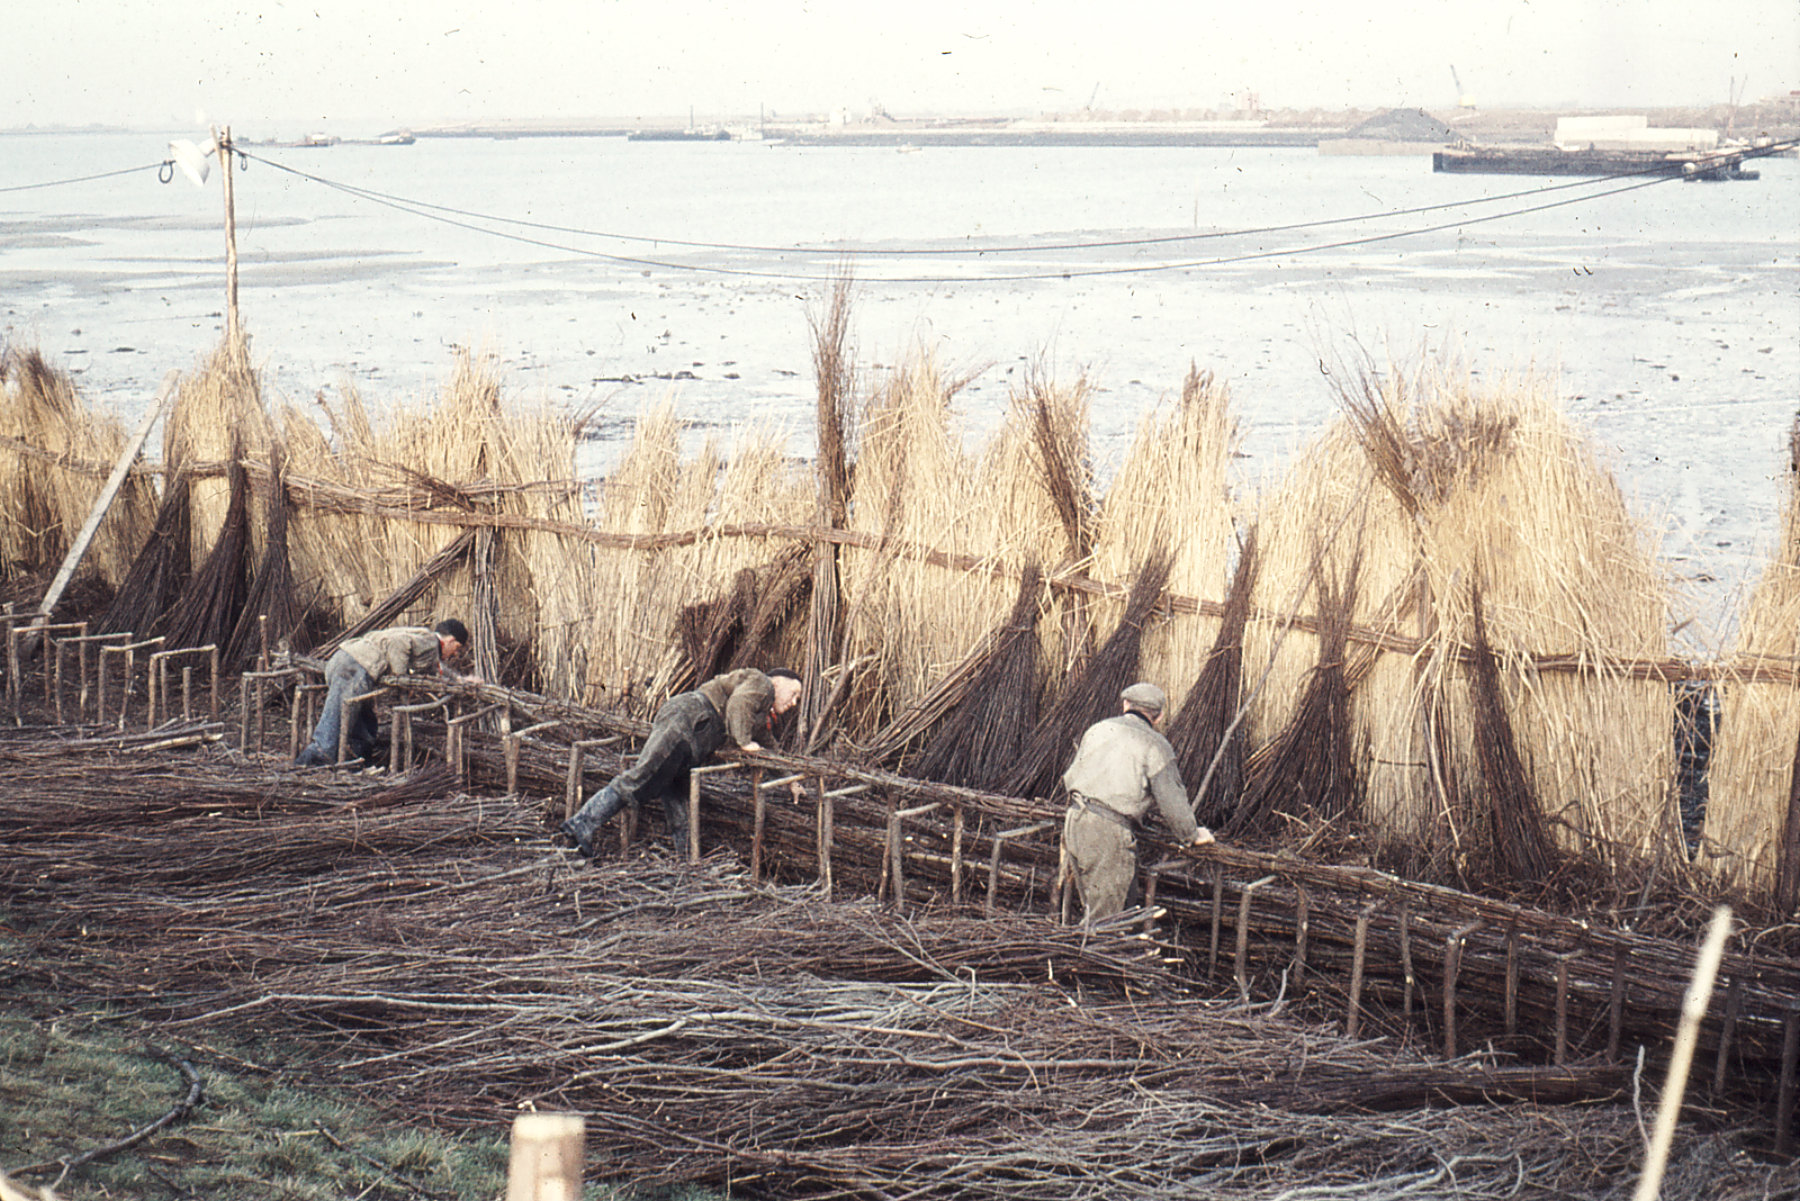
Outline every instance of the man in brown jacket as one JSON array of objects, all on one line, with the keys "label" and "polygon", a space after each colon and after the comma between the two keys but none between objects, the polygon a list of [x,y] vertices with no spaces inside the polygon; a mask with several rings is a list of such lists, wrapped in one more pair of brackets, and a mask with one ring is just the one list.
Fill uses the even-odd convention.
[{"label": "man in brown jacket", "polygon": [[[296,758],[295,766],[324,766],[336,763],[344,700],[369,692],[390,676],[438,676],[452,680],[477,681],[475,676],[464,676],[447,667],[468,640],[467,628],[455,618],[440,621],[435,627],[397,627],[374,631],[343,643],[326,662],[325,677],[329,689],[311,741]],[[379,728],[372,701],[365,700],[352,705],[345,751],[347,758],[367,758],[378,746]]]},{"label": "man in brown jacket", "polygon": [[1162,690],[1154,684],[1138,682],[1121,692],[1121,714],[1096,723],[1085,732],[1073,761],[1062,777],[1071,802],[1065,818],[1063,848],[1082,898],[1086,923],[1119,913],[1124,908],[1137,867],[1136,827],[1154,802],[1171,831],[1184,843],[1199,845],[1213,841],[1211,832],[1196,824],[1169,741],[1159,731],[1167,701]]},{"label": "man in brown jacket", "polygon": [[632,767],[594,794],[574,816],[562,823],[561,832],[587,857],[593,856],[593,841],[600,826],[626,805],[661,797],[670,837],[679,848],[687,843],[687,798],[690,770],[703,762],[729,738],[739,748],[752,751],[761,749],[758,739],[771,725],[773,719],[789,711],[800,698],[803,683],[793,671],[777,668],[767,672],[746,668],[714,677],[696,689],[672,697],[656,712],[649,737]]}]

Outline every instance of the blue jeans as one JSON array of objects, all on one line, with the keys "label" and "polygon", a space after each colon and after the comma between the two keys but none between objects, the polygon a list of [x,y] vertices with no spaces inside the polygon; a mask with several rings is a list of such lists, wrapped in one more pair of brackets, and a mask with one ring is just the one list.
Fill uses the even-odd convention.
[{"label": "blue jeans", "polygon": [[[325,676],[328,690],[320,717],[310,742],[296,759],[296,764],[303,766],[324,766],[336,763],[344,699],[372,691],[375,683],[367,670],[345,651],[340,649],[327,662]],[[366,699],[352,706],[349,731],[345,750],[346,758],[365,758],[374,748],[378,739],[379,729],[372,702]]]}]

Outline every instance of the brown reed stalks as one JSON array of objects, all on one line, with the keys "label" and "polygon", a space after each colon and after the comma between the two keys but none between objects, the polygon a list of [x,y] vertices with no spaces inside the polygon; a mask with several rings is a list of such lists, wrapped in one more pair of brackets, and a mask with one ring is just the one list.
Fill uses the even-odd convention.
[{"label": "brown reed stalks", "polygon": [[[819,524],[830,529],[844,528],[849,512],[855,413],[855,380],[853,351],[849,343],[852,278],[846,267],[836,274],[824,314],[810,313],[816,393],[817,453],[815,463]],[[813,548],[813,579],[802,671],[804,691],[797,713],[802,745],[814,745],[825,736],[824,721],[834,692],[833,668],[843,669],[842,588],[838,550],[834,543],[820,542]]]},{"label": "brown reed stalks", "polygon": [[231,455],[228,477],[229,502],[213,548],[157,631],[165,635],[169,648],[194,647],[209,645],[225,646],[244,612],[249,590],[249,551],[250,537],[248,473],[236,454]]},{"label": "brown reed stalks", "polygon": [[150,529],[113,600],[97,624],[97,633],[146,632],[154,628],[179,600],[191,575],[189,524],[190,516],[188,472],[178,469],[170,476]]},{"label": "brown reed stalks", "polygon": [[287,492],[284,445],[278,440],[272,440],[269,449],[269,489],[265,503],[264,546],[262,557],[254,571],[243,608],[227,643],[223,662],[232,670],[242,670],[261,652],[265,625],[270,650],[282,646],[304,653],[313,643],[305,628],[309,610],[297,596],[288,549],[288,531],[291,506]]},{"label": "brown reed stalks", "polygon": [[1183,781],[1196,792],[1191,796],[1197,820],[1204,825],[1222,824],[1237,808],[1243,787],[1246,736],[1240,718],[1243,645],[1257,569],[1257,535],[1254,527],[1247,531],[1232,578],[1218,634],[1208,658],[1165,729]]},{"label": "brown reed stalks", "polygon": [[958,669],[946,675],[944,684],[911,712],[919,715],[915,725],[924,726],[923,715],[949,710],[919,753],[910,770],[923,778],[992,791],[1017,765],[1036,726],[1041,684],[1037,622],[1042,611],[1041,572],[1035,562],[1026,564],[1012,612],[1005,623],[992,632]]},{"label": "brown reed stalks", "polygon": [[1135,576],[1120,623],[1100,648],[1079,666],[1002,779],[997,791],[1016,796],[1051,796],[1082,734],[1091,724],[1119,713],[1121,692],[1138,678],[1142,638],[1164,593],[1172,560],[1166,549],[1154,551]]},{"label": "brown reed stalks", "polygon": [[1280,822],[1297,822],[1302,833],[1312,833],[1319,825],[1360,818],[1360,799],[1349,709],[1352,677],[1347,667],[1348,633],[1358,591],[1362,560],[1360,552],[1354,553],[1341,578],[1325,568],[1323,547],[1315,549],[1315,560],[1322,568],[1313,578],[1320,628],[1317,662],[1305,686],[1294,716],[1278,738],[1257,751],[1247,762],[1242,798],[1223,826],[1227,839],[1277,832]]},{"label": "brown reed stalks", "polygon": [[1481,773],[1482,793],[1474,805],[1474,815],[1487,821],[1493,869],[1501,879],[1519,883],[1541,882],[1550,878],[1557,860],[1514,738],[1494,652],[1488,638],[1479,581],[1471,582],[1474,660],[1470,688],[1475,717],[1475,754]]}]

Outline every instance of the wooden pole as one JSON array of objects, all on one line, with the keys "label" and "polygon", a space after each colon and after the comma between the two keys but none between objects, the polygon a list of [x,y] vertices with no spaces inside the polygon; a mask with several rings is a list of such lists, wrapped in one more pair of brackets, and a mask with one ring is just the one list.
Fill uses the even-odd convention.
[{"label": "wooden pole", "polygon": [[65,591],[76,569],[89,547],[101,523],[125,481],[131,466],[137,459],[157,420],[163,415],[176,393],[179,371],[171,370],[165,375],[147,414],[128,441],[51,583],[38,609],[34,625],[45,623]]},{"label": "wooden pole", "polygon": [[585,1134],[585,1120],[580,1114],[528,1113],[516,1117],[513,1127],[506,1201],[581,1201]]},{"label": "wooden pole", "polygon": [[1657,1118],[1644,1169],[1633,1201],[1655,1201],[1659,1194],[1701,1022],[1709,1003],[1731,923],[1731,909],[1720,905],[1715,911],[1697,959],[1695,970],[1683,1000],[1680,1021],[1668,1074],[1659,1104]]},{"label": "wooden pole", "polygon": [[235,219],[233,165],[234,150],[232,145],[230,127],[226,126],[214,134],[222,169],[226,247],[226,330],[228,346],[235,348],[239,344],[240,330],[238,303],[238,262],[235,235]]}]

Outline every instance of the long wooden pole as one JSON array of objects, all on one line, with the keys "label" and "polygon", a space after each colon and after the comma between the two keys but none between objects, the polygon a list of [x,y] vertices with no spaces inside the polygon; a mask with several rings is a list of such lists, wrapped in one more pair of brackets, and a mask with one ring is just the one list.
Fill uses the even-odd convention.
[{"label": "long wooden pole", "polygon": [[238,345],[240,329],[238,303],[238,262],[235,235],[235,218],[233,164],[234,151],[231,141],[231,131],[228,125],[214,133],[222,169],[226,247],[226,325],[227,345],[234,347]]},{"label": "long wooden pole", "polygon": [[34,626],[44,624],[60,600],[132,466],[138,457],[156,422],[164,413],[175,394],[180,371],[171,369],[165,376],[148,412],[126,445],[38,608]]},{"label": "long wooden pole", "polygon": [[1634,1201],[1654,1201],[1660,1194],[1661,1183],[1670,1150],[1701,1022],[1709,1003],[1731,925],[1731,908],[1720,905],[1714,912],[1707,934],[1698,956],[1695,971],[1684,998],[1674,1049],[1643,1174],[1634,1195]]}]

